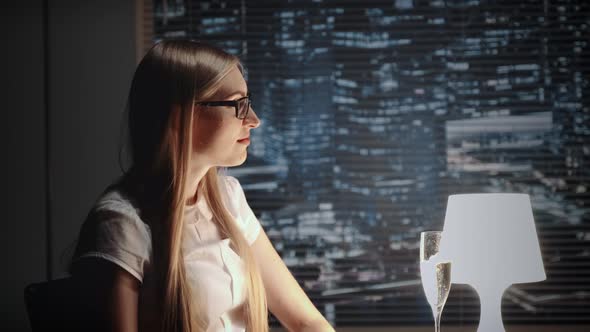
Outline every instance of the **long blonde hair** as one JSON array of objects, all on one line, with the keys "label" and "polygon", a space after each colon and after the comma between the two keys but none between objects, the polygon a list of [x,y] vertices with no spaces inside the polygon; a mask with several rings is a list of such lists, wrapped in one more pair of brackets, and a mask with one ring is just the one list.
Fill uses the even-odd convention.
[{"label": "long blonde hair", "polygon": [[[187,40],[171,40],[157,43],[147,53],[139,64],[134,75],[128,99],[128,120],[130,151],[132,166],[124,178],[135,187],[138,198],[145,208],[141,214],[152,230],[153,264],[161,307],[161,331],[177,331],[188,332],[205,331],[208,323],[199,291],[188,284],[182,250],[183,219],[186,199],[185,192],[192,146],[193,123],[198,121],[199,113],[193,104],[193,100],[206,100],[217,92],[225,75],[236,66],[242,71],[242,66],[238,58],[208,44]],[[222,234],[230,239],[232,246],[241,257],[244,263],[246,276],[246,299],[243,308],[247,331],[268,332],[268,315],[265,292],[255,260],[246,239],[225,207],[218,184],[217,168],[211,168],[200,182],[198,192],[203,194],[213,214],[214,219]]]}]

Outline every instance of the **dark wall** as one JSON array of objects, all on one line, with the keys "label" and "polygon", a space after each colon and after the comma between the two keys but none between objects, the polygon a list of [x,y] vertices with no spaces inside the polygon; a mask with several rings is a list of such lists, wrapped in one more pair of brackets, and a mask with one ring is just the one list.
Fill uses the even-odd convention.
[{"label": "dark wall", "polygon": [[[119,141],[120,121],[135,60],[135,0],[112,0],[96,2],[65,1],[51,2],[46,12],[41,0],[30,0],[2,5],[0,33],[2,37],[2,102],[2,181],[4,197],[2,205],[2,229],[0,233],[0,283],[1,287],[0,320],[4,331],[25,331],[29,329],[23,298],[23,289],[27,284],[62,276],[69,253],[68,249],[74,242],[80,225],[94,200],[108,182],[118,174],[117,151]],[[45,190],[46,186],[46,152],[50,152],[51,224],[46,228]],[[46,131],[45,120],[46,100],[49,112],[49,149],[46,149]],[[48,36],[48,55],[45,51],[44,39]],[[44,17],[48,18],[48,30],[44,24]],[[49,247],[47,239],[48,230],[50,235]]]},{"label": "dark wall", "polygon": [[2,229],[0,233],[0,284],[2,288],[0,299],[0,320],[4,330],[22,330],[27,327],[22,295],[25,284],[34,281],[43,279],[45,275],[45,262],[44,173],[44,112],[43,101],[44,97],[43,78],[43,14],[41,1],[23,1],[20,8],[5,8],[1,9],[2,63],[2,136],[2,190],[6,199],[2,199]]},{"label": "dark wall", "polygon": [[53,207],[53,265],[54,275],[59,275],[67,263],[69,248],[75,241],[80,224],[94,200],[111,180],[119,173],[118,158],[118,149],[120,133],[120,122],[134,66],[135,57],[134,18],[134,0],[116,0],[91,2],[63,1],[51,8],[51,22],[50,31],[51,49],[50,53],[51,75],[50,83],[51,135],[52,146],[51,165]]}]

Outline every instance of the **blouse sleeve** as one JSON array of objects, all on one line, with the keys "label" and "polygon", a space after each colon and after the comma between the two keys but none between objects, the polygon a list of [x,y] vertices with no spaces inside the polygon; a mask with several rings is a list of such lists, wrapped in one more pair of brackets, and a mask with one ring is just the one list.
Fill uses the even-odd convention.
[{"label": "blouse sleeve", "polygon": [[90,212],[81,229],[77,247],[72,262],[73,264],[82,259],[90,257],[105,259],[121,267],[143,283],[144,269],[150,263],[151,249],[151,235],[148,226],[139,217],[133,207],[118,201],[108,201],[94,207]]},{"label": "blouse sleeve", "polygon": [[262,228],[260,223],[248,204],[243,190],[239,182],[236,178],[229,176],[224,176],[227,193],[229,196],[229,204],[228,208],[231,214],[236,218],[238,225],[241,229],[249,245],[252,245],[258,236]]}]

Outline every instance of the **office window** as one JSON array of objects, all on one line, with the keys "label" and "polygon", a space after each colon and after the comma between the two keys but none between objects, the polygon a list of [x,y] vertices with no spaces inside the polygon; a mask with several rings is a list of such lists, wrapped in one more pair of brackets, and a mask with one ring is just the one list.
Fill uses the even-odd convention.
[{"label": "office window", "polygon": [[[480,192],[514,192],[530,194],[548,280],[510,287],[503,298],[504,323],[590,323],[590,4],[584,0],[472,1],[435,0],[347,1],[155,1],[146,6],[151,41],[182,36],[207,41],[241,57],[247,69],[246,76],[256,111],[264,123],[253,132],[249,158],[243,166],[228,171],[240,179],[252,206],[289,268],[324,315],[337,326],[431,324],[432,318],[420,284],[418,258],[419,232],[442,228],[447,198],[449,194]],[[470,324],[479,320],[479,300],[471,288],[454,285],[442,316],[445,324]]]}]

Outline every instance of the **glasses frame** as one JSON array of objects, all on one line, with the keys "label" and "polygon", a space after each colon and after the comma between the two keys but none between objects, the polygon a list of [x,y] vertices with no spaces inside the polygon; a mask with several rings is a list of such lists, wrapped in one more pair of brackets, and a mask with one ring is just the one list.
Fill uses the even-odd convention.
[{"label": "glasses frame", "polygon": [[[246,118],[248,114],[251,107],[251,94],[249,91],[246,96],[235,100],[223,101],[201,101],[195,102],[196,105],[207,106],[224,106],[226,107],[231,106],[235,108],[235,114],[236,118],[242,120]],[[239,103],[246,98],[247,102],[247,106],[245,111],[242,117],[240,117]]]}]

